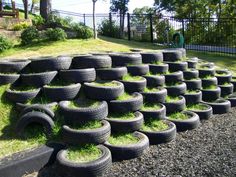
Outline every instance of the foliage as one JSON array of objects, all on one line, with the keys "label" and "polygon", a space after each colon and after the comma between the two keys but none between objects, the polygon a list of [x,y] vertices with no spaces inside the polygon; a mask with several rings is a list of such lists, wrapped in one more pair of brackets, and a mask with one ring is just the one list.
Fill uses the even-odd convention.
[{"label": "foliage", "polygon": [[46,21],[46,26],[50,28],[54,28],[58,27],[63,28],[70,28],[72,23],[72,19],[73,21],[72,17],[66,17],[64,18],[60,16],[58,12],[51,12],[53,13],[49,14],[48,19]]},{"label": "foliage", "polygon": [[34,18],[32,20],[33,25],[37,27],[40,26],[44,25],[45,23],[45,21],[42,16],[38,15],[34,16]]},{"label": "foliage", "polygon": [[6,38],[0,35],[0,53],[6,50],[11,48],[13,46],[11,41],[10,41]]},{"label": "foliage", "polygon": [[12,28],[12,30],[16,31],[20,31],[25,29],[29,27],[30,25],[26,22],[20,22],[22,23],[15,24]]},{"label": "foliage", "polygon": [[74,23],[72,28],[74,32],[75,30],[76,34],[76,37],[79,39],[88,39],[93,37],[93,33],[92,29],[86,26],[82,25],[78,23],[75,24]]},{"label": "foliage", "polygon": [[27,28],[22,32],[21,37],[21,41],[22,45],[26,45],[31,44],[38,41],[39,37],[39,31],[35,28],[37,27],[32,26]]},{"label": "foliage", "polygon": [[111,37],[118,38],[120,37],[119,33],[119,29],[120,30],[118,25],[116,25],[116,22],[112,20],[112,21],[105,19],[104,19],[99,26],[98,31],[99,29],[99,32],[101,35]]},{"label": "foliage", "polygon": [[56,41],[65,40],[67,37],[67,35],[63,29],[59,28],[51,29],[53,28],[48,28],[45,33],[46,37],[47,40],[52,41]]}]

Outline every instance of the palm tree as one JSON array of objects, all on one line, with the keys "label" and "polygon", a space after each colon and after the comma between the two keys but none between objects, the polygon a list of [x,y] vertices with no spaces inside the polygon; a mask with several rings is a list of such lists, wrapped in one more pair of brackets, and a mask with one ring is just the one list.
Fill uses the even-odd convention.
[{"label": "palm tree", "polygon": [[97,1],[98,0],[92,0],[93,2],[93,29],[94,35],[94,39],[97,39],[97,35],[96,26],[96,18],[95,9],[95,5]]}]

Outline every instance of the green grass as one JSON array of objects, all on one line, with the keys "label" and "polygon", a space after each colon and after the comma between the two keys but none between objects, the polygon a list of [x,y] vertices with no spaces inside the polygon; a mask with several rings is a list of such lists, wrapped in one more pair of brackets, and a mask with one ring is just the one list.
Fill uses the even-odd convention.
[{"label": "green grass", "polygon": [[149,72],[144,76],[161,76],[162,74],[157,73],[155,74],[151,72]]},{"label": "green grass", "polygon": [[86,146],[76,147],[69,147],[67,150],[67,159],[74,162],[79,163],[84,163],[96,160],[97,159],[102,156],[102,151],[97,147],[94,145],[84,145]]},{"label": "green grass", "polygon": [[116,100],[122,101],[127,100],[131,100],[129,99],[135,98],[133,96],[125,92],[125,93],[118,97]]},{"label": "green grass", "polygon": [[230,83],[226,82],[222,84],[220,85],[222,86],[230,86],[232,84]]},{"label": "green grass", "polygon": [[203,104],[202,104],[194,104],[190,105],[187,105],[187,110],[205,110],[209,108],[205,105]]},{"label": "green grass", "polygon": [[169,87],[176,86],[180,85],[181,84],[183,83],[179,82],[172,82],[170,83],[166,83],[165,85]]},{"label": "green grass", "polygon": [[95,121],[90,121],[85,123],[75,124],[72,125],[71,128],[77,130],[87,130],[101,128],[102,126],[102,122],[97,120],[93,120]]},{"label": "green grass", "polygon": [[161,89],[158,88],[155,88],[145,87],[144,92],[157,92]]},{"label": "green grass", "polygon": [[203,90],[213,90],[217,89],[217,86],[215,85],[209,85],[211,86],[203,87]]},{"label": "green grass", "polygon": [[216,71],[216,74],[214,75],[219,76],[224,76],[228,75],[228,73],[223,71]]},{"label": "green grass", "polygon": [[210,79],[214,78],[214,76],[208,75],[201,78],[204,79]]},{"label": "green grass", "polygon": [[128,74],[122,77],[123,82],[124,81],[140,81],[144,79],[143,77],[139,76],[132,76]]},{"label": "green grass", "polygon": [[132,133],[127,133],[125,134],[117,134],[111,135],[109,139],[108,140],[109,143],[113,145],[118,145],[119,147],[119,145],[123,146],[133,144],[135,144],[139,142],[139,138],[135,137]]},{"label": "green grass", "polygon": [[85,100],[77,102],[75,101],[70,101],[69,106],[69,107],[73,109],[80,108],[95,107],[97,107],[99,104],[99,102],[97,101],[87,99],[83,99]]},{"label": "green grass", "polygon": [[199,92],[199,90],[188,90],[187,89],[186,94],[195,94]]},{"label": "green grass", "polygon": [[181,98],[177,96],[167,96],[165,100],[167,103],[173,102],[177,102],[177,101],[181,100]]},{"label": "green grass", "polygon": [[130,113],[122,113],[124,114],[118,113],[113,113],[108,115],[108,119],[112,119],[123,120],[131,120],[135,118],[135,114],[132,112],[128,112]]},{"label": "green grass", "polygon": [[189,119],[189,116],[187,114],[180,112],[175,112],[177,113],[173,113],[169,115],[168,114],[169,119],[178,120],[185,120]]},{"label": "green grass", "polygon": [[160,110],[162,108],[160,104],[157,104],[145,103],[141,109],[143,111],[151,111]]},{"label": "green grass", "polygon": [[29,86],[22,86],[18,87],[14,87],[10,88],[11,91],[18,92],[24,92],[33,91],[37,90],[37,88]]},{"label": "green grass", "polygon": [[95,85],[95,86],[102,87],[115,87],[119,85],[118,83],[113,81],[109,82],[103,81],[99,81],[91,83]]},{"label": "green grass", "polygon": [[45,86],[47,87],[54,88],[58,88],[72,85],[75,83],[70,83],[65,81],[57,80],[55,81],[54,81],[48,85]]},{"label": "green grass", "polygon": [[151,119],[147,120],[149,121],[144,121],[146,122],[142,125],[141,130],[150,132],[154,132],[166,130],[169,128],[168,124],[166,124],[163,120]]}]

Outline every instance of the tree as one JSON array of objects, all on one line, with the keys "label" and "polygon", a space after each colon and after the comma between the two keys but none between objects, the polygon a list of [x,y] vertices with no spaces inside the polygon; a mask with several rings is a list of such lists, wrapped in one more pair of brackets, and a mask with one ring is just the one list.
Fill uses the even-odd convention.
[{"label": "tree", "polygon": [[28,19],[28,0],[22,0],[24,5],[24,18],[27,19]]},{"label": "tree", "polygon": [[151,7],[145,6],[141,8],[135,8],[133,11],[133,15],[135,16],[132,16],[131,20],[131,24],[134,25],[142,24],[146,24],[146,25],[150,23],[150,16],[146,15],[149,14],[153,14],[155,13],[155,9]]},{"label": "tree", "polygon": [[97,39],[97,35],[96,24],[96,16],[95,12],[96,8],[95,10],[96,5],[95,7],[97,0],[92,0],[93,2],[93,27],[94,39]]},{"label": "tree", "polygon": [[41,1],[39,0],[32,0],[30,12],[33,13],[33,11],[35,7],[35,5],[39,3]]},{"label": "tree", "polygon": [[51,0],[40,0],[40,14],[43,18],[47,20],[49,15],[51,12]]},{"label": "tree", "polygon": [[111,0],[111,5],[110,10],[111,12],[115,12],[120,14],[120,36],[122,39],[123,35],[124,27],[124,23],[125,15],[128,10],[128,6],[129,0]]}]

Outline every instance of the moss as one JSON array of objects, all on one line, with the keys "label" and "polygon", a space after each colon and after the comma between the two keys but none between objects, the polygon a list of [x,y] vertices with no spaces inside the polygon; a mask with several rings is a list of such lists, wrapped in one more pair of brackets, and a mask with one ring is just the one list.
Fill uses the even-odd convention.
[{"label": "moss", "polygon": [[102,126],[103,125],[101,121],[95,120],[96,121],[91,121],[84,123],[73,124],[71,127],[72,129],[79,130],[87,130],[101,128]]},{"label": "moss", "polygon": [[80,108],[95,107],[99,106],[99,102],[97,101],[86,99],[83,100],[78,102],[74,101],[70,101],[69,106],[69,107],[73,109]]},{"label": "moss", "polygon": [[142,126],[141,130],[151,132],[153,132],[167,130],[169,127],[167,123],[166,124],[163,120],[151,119],[147,120],[149,121],[145,121],[145,122]]},{"label": "moss", "polygon": [[124,100],[129,100],[133,98],[133,96],[127,93],[125,93],[123,94],[116,99],[117,100],[121,101]]},{"label": "moss", "polygon": [[139,76],[132,76],[128,74],[122,77],[123,82],[124,81],[140,81],[144,79],[143,77]]},{"label": "moss", "polygon": [[177,113],[173,113],[168,116],[170,118],[168,119],[181,120],[185,120],[189,119],[189,116],[185,113],[179,112],[175,112]]},{"label": "moss", "polygon": [[153,111],[160,110],[162,108],[160,104],[157,104],[145,103],[141,109],[143,111]]},{"label": "moss", "polygon": [[135,114],[131,112],[127,113],[123,113],[125,114],[120,113],[116,113],[110,114],[108,115],[108,119],[112,119],[123,120],[130,120],[135,118]]},{"label": "moss", "polygon": [[135,144],[139,142],[139,138],[135,137],[132,133],[128,133],[124,134],[117,134],[111,135],[108,141],[110,144],[115,145],[124,145]]},{"label": "moss", "polygon": [[71,161],[78,163],[84,163],[96,160],[97,159],[102,156],[102,152],[97,146],[93,145],[84,145],[86,146],[76,147],[69,147],[67,151],[67,156],[66,158]]}]

